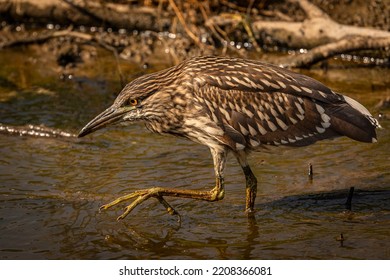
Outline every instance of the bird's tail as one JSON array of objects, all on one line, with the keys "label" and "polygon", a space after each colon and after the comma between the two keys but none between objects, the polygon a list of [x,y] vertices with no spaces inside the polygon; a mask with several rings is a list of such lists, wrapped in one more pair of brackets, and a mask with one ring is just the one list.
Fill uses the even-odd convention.
[{"label": "bird's tail", "polygon": [[376,128],[381,128],[379,123],[370,113],[365,107],[355,100],[347,96],[343,96],[346,103],[333,107],[331,115],[331,126],[335,131],[341,135],[344,135],[358,141],[365,142],[377,142]]}]

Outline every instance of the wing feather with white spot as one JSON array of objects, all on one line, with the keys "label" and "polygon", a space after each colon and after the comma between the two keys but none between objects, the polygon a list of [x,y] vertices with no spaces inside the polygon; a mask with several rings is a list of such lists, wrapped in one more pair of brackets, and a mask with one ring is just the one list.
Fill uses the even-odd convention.
[{"label": "wing feather with white spot", "polygon": [[356,140],[366,142],[376,142],[376,136],[375,128],[380,127],[378,123],[361,104],[349,98],[334,92],[321,83],[309,77],[271,65],[251,60],[210,57],[198,58],[196,66],[198,72],[194,79],[196,94],[203,95],[210,109],[214,111],[213,117],[228,125],[245,137],[247,148],[254,148],[262,144],[278,145],[282,144],[296,146],[307,145],[322,139],[345,135]]},{"label": "wing feather with white spot", "polygon": [[196,69],[191,69],[196,75],[193,79],[199,86],[206,84],[226,90],[237,90],[251,92],[257,92],[261,91],[271,94],[275,92],[282,92],[297,96],[312,98],[327,103],[344,102],[342,95],[337,94],[318,81],[307,76],[284,69],[273,65],[252,60],[230,58],[210,57],[202,57],[197,59]]},{"label": "wing feather with white spot", "polygon": [[225,134],[219,138],[221,142],[229,146],[234,150],[247,149],[252,150],[263,145],[279,145],[302,146],[307,145],[322,139],[338,136],[339,134],[330,129],[330,119],[326,114],[324,107],[318,104],[313,100],[281,93],[275,93],[272,96],[263,92],[247,92],[232,90],[226,90],[216,87],[204,86],[197,93],[207,108],[211,118],[215,119],[224,130]]}]

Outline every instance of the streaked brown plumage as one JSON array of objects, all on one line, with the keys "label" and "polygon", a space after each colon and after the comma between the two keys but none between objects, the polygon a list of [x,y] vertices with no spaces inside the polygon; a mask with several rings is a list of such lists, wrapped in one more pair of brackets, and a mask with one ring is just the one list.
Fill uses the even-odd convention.
[{"label": "streaked brown plumage", "polygon": [[247,162],[247,155],[250,151],[259,150],[268,145],[306,146],[319,140],[343,136],[347,136],[355,140],[365,142],[376,142],[376,129],[380,125],[363,106],[353,99],[336,93],[321,83],[309,77],[274,66],[256,61],[234,58],[210,57],[196,57],[168,69],[138,78],[126,85],[114,102],[112,106],[95,118],[81,130],[79,136],[82,137],[111,123],[143,121],[149,130],[162,134],[170,134],[186,138],[209,147],[213,157],[216,176],[216,186],[210,191],[192,191],[156,188],[141,190],[118,199],[101,207],[106,209],[122,201],[134,198],[134,202],[130,204],[119,218],[123,218],[141,203],[151,197],[157,198],[172,215],[177,212],[165,201],[164,196],[172,196],[214,201],[222,199],[224,195],[224,169],[227,153],[232,152],[236,157],[244,172],[246,180],[246,211],[253,211],[257,187],[257,181]]}]

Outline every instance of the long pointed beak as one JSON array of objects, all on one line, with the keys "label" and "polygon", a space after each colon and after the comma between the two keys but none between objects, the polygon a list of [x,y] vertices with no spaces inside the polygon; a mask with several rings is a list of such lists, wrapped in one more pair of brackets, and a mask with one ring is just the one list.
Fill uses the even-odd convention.
[{"label": "long pointed beak", "polygon": [[82,137],[95,131],[105,127],[110,124],[112,124],[120,121],[125,113],[127,113],[131,107],[129,108],[119,107],[115,107],[111,106],[93,119],[80,131],[78,137]]}]

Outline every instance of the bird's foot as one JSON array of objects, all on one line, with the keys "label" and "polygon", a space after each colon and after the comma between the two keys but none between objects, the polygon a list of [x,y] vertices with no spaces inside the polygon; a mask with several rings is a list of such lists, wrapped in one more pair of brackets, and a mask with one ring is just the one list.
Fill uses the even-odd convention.
[{"label": "bird's foot", "polygon": [[139,190],[127,195],[122,196],[111,202],[100,207],[100,210],[105,210],[122,202],[133,199],[135,200],[132,203],[125,207],[124,213],[117,218],[117,220],[123,219],[136,207],[140,204],[152,197],[156,198],[165,208],[169,214],[179,216],[179,223],[180,221],[180,216],[176,210],[164,199],[164,196],[168,196],[185,198],[209,201],[211,202],[216,201],[223,199],[224,195],[224,191],[221,178],[217,178],[217,184],[212,190],[208,191],[184,190],[172,189],[168,189],[157,187],[152,188],[143,190]]},{"label": "bird's foot", "polygon": [[118,221],[123,219],[136,207],[151,197],[155,197],[165,208],[170,215],[178,215],[179,222],[182,220],[179,214],[163,197],[160,192],[164,189],[156,187],[157,188],[153,188],[142,190],[136,191],[130,194],[122,196],[107,204],[103,205],[99,208],[99,211],[105,210],[122,202],[136,198],[133,202],[124,208],[124,213],[117,218]]}]

